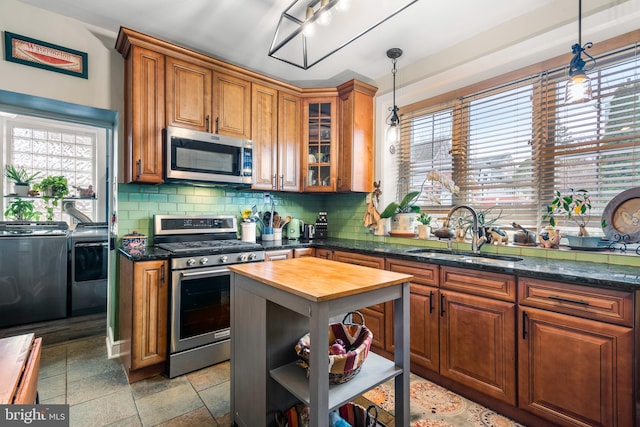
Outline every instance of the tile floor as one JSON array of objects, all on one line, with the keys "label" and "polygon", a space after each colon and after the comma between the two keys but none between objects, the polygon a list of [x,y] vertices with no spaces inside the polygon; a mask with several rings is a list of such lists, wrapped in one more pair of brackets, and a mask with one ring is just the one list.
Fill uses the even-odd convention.
[{"label": "tile floor", "polygon": [[[127,382],[123,367],[119,359],[108,360],[104,336],[96,336],[43,347],[38,388],[41,403],[66,403],[70,405],[70,427],[119,426],[197,426],[230,427],[230,363],[226,362],[172,379],[158,376],[131,384]],[[432,426],[521,426],[503,417],[449,391],[411,374],[411,388],[431,387],[430,392],[420,391],[421,398],[411,397],[411,425],[415,427]],[[383,384],[372,390],[365,396],[383,408],[389,410],[393,408],[392,386]],[[385,421],[391,426],[395,425],[391,419]]]}]

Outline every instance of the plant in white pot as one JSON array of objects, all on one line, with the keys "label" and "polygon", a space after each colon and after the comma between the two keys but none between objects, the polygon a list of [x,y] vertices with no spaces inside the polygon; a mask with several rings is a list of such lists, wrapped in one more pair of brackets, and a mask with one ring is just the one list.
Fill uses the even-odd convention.
[{"label": "plant in white pot", "polygon": [[430,235],[430,225],[432,218],[429,214],[425,212],[421,212],[417,218],[418,223],[419,221],[418,230],[418,237],[421,239],[427,239]]},{"label": "plant in white pot", "polygon": [[14,193],[19,196],[23,197],[28,196],[29,191],[31,183],[40,175],[40,172],[30,173],[22,166],[15,166],[11,164],[7,164],[5,167],[5,176],[14,183]]},{"label": "plant in white pot", "polygon": [[[553,200],[546,208],[546,212],[542,218],[549,221],[550,227],[556,227],[558,216],[566,217],[569,220],[573,221],[579,228],[577,235],[566,235],[570,247],[597,247],[602,237],[590,237],[587,226],[591,218],[591,200],[587,190],[583,189],[575,190],[570,188],[569,192],[563,195],[560,191],[555,191]],[[600,225],[604,228],[607,224],[603,218]]]},{"label": "plant in white pot", "polygon": [[418,224],[417,219],[420,212],[420,207],[414,204],[422,191],[414,191],[406,194],[399,203],[394,201],[387,206],[380,215],[381,218],[391,218],[391,233],[412,234],[416,233]]},{"label": "plant in white pot", "polygon": [[54,208],[56,208],[60,205],[60,201],[69,194],[69,190],[67,178],[63,176],[47,176],[39,183],[34,185],[34,189],[40,191],[45,202],[46,215],[47,221],[52,221],[54,216]]}]

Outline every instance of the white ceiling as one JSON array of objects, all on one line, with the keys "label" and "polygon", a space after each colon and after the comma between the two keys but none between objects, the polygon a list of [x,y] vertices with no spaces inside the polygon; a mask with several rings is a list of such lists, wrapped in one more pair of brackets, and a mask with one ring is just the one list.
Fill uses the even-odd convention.
[{"label": "white ceiling", "polygon": [[[419,80],[443,67],[454,67],[547,33],[563,30],[567,52],[577,37],[578,0],[420,0],[393,18],[308,70],[303,70],[273,58],[267,55],[280,15],[293,0],[83,0],[20,0],[26,3],[100,27],[116,33],[122,25],[303,87],[342,83],[352,78],[357,78],[389,88],[391,62],[386,56],[387,49],[398,46],[405,52],[398,61],[398,75],[404,73],[404,84]],[[640,0],[583,0],[583,33],[587,33],[586,18],[592,15],[608,13],[613,22],[621,17],[620,6],[629,3],[637,4]],[[352,9],[354,26],[358,19],[357,10]],[[377,2],[390,0],[367,1],[373,8]]]}]

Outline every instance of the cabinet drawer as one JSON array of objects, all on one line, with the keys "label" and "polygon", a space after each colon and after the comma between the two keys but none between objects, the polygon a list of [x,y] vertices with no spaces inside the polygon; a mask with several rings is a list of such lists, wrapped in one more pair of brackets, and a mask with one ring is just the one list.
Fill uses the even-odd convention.
[{"label": "cabinet drawer", "polygon": [[527,278],[519,278],[518,297],[520,304],[528,306],[551,310],[557,312],[628,326],[633,326],[633,295],[628,292],[597,288],[585,286]]},{"label": "cabinet drawer", "polygon": [[315,253],[315,257],[322,258],[330,260],[334,258],[333,257],[332,250],[328,249],[324,249],[316,248]]},{"label": "cabinet drawer", "polygon": [[438,265],[394,259],[386,259],[386,270],[413,275],[412,284],[416,283],[417,284],[431,286],[439,286],[439,267]]},{"label": "cabinet drawer", "polygon": [[333,260],[362,266],[380,269],[384,269],[384,258],[356,253],[336,251],[334,251],[333,256]]},{"label": "cabinet drawer", "polygon": [[516,297],[516,282],[515,277],[511,275],[484,271],[443,266],[440,270],[440,281],[441,287],[459,291],[470,294],[504,300],[514,302]]}]

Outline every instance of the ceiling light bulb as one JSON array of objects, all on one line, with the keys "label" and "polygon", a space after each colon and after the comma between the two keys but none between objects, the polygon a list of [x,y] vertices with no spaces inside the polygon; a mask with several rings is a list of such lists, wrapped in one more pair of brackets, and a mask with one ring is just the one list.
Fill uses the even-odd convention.
[{"label": "ceiling light bulb", "polygon": [[579,103],[588,101],[592,99],[591,79],[585,73],[580,73],[572,76],[566,87],[565,99],[567,103]]},{"label": "ceiling light bulb", "polygon": [[[326,26],[330,24],[332,19],[332,15],[329,9],[325,9],[320,11],[319,14],[317,21],[319,25],[321,25]],[[322,0],[321,3],[321,7],[320,9],[324,8],[328,5],[329,1],[330,0]]]},{"label": "ceiling light bulb", "polygon": [[335,6],[336,10],[338,10],[344,12],[349,10],[351,6],[351,1],[349,0],[339,0]]},{"label": "ceiling light bulb", "polygon": [[314,14],[314,11],[312,7],[307,7],[306,12],[306,19],[304,23],[303,24],[303,33],[306,37],[310,37],[314,35],[315,31],[315,23],[310,21],[310,18],[312,18]]},{"label": "ceiling light bulb", "polygon": [[386,133],[386,137],[387,143],[392,145],[397,143],[400,139],[400,127],[398,123],[391,123],[387,129]]}]

